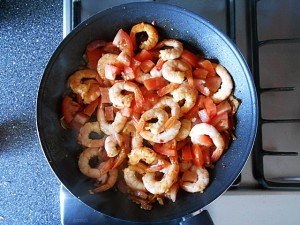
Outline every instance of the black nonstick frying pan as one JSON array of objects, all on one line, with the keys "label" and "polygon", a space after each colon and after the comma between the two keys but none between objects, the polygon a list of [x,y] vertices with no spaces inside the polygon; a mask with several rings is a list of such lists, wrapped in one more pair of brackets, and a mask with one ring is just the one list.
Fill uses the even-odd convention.
[{"label": "black nonstick frying pan", "polygon": [[[161,3],[133,3],[111,8],[101,12],[77,26],[62,42],[55,51],[48,64],[41,80],[37,100],[37,128],[42,148],[49,163],[57,177],[69,191],[83,202],[94,209],[106,215],[120,219],[135,222],[162,222],[186,216],[208,205],[226,191],[239,175],[249,156],[254,142],[257,125],[257,98],[252,76],[242,55],[233,42],[207,20],[193,13],[181,8]],[[130,201],[125,194],[114,190],[92,195],[87,190],[93,189],[93,181],[80,173],[78,166],[78,157],[82,148],[77,144],[75,134],[69,129],[63,129],[60,122],[61,114],[61,104],[62,96],[67,87],[67,78],[78,69],[78,65],[82,64],[82,58],[86,45],[93,40],[99,39],[112,40],[117,31],[122,28],[127,31],[135,24],[141,22],[151,22],[156,21],[159,34],[167,38],[174,38],[182,41],[184,45],[201,51],[204,55],[218,60],[220,64],[224,65],[232,75],[235,84],[234,95],[242,101],[236,116],[237,124],[235,132],[237,139],[231,144],[230,148],[215,165],[214,169],[210,170],[210,184],[203,193],[190,194],[180,190],[175,203],[166,201],[164,206],[156,206],[150,211],[146,211]]]}]

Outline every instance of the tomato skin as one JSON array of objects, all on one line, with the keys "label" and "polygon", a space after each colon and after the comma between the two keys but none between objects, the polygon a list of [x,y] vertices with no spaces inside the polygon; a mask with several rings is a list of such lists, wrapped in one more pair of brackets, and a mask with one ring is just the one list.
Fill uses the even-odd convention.
[{"label": "tomato skin", "polygon": [[133,45],[129,35],[122,29],[120,29],[116,35],[112,43],[116,46],[122,51],[126,49],[130,50],[128,51],[133,51]]},{"label": "tomato skin", "polygon": [[91,117],[92,115],[95,111],[98,105],[98,101],[99,102],[97,98],[96,100],[95,100],[89,104],[83,109],[83,113],[88,116]]},{"label": "tomato skin", "polygon": [[205,80],[199,79],[193,79],[193,84],[196,89],[201,93],[206,96],[209,96],[211,93],[209,89],[205,86]]},{"label": "tomato skin", "polygon": [[168,86],[168,82],[162,77],[153,77],[155,78],[151,78],[144,80],[144,86],[145,86],[147,90],[157,90],[162,88],[166,86],[167,84]]},{"label": "tomato skin", "polygon": [[199,167],[203,166],[204,162],[204,159],[200,145],[196,144],[194,144],[192,145],[193,159],[193,164],[198,167]]},{"label": "tomato skin", "polygon": [[181,58],[188,62],[190,64],[195,68],[198,66],[199,58],[193,53],[185,49],[184,49],[181,55]]},{"label": "tomato skin", "polygon": [[209,123],[215,127],[218,131],[223,131],[229,129],[230,127],[229,117],[227,112],[224,112],[220,114],[215,116],[214,119],[213,117]]},{"label": "tomato skin", "polygon": [[137,55],[136,53],[135,59],[141,62],[148,60],[149,60],[153,61],[153,57],[150,52],[144,49],[142,49],[141,52],[140,51]]},{"label": "tomato skin", "polygon": [[202,68],[198,68],[194,70],[193,73],[193,77],[197,79],[200,79],[205,80],[207,76],[208,72],[206,69]]},{"label": "tomato skin", "polygon": [[215,70],[211,62],[212,61],[206,60],[200,60],[198,63],[199,66],[207,70],[209,73],[208,75],[212,75],[211,76],[216,74]]},{"label": "tomato skin", "polygon": [[81,108],[81,105],[74,101],[73,100],[72,98],[66,95],[63,97],[62,104],[62,114],[66,123],[70,124],[76,114]]},{"label": "tomato skin", "polygon": [[218,91],[219,87],[220,88],[222,80],[219,76],[210,76],[206,78],[205,86],[212,92],[214,93],[214,92]]},{"label": "tomato skin", "polygon": [[96,70],[98,62],[98,60],[102,57],[103,51],[104,53],[103,49],[95,48],[97,49],[95,49],[91,51],[86,51],[85,54],[86,55],[88,68],[93,69],[95,69]]},{"label": "tomato skin", "polygon": [[192,150],[190,144],[186,144],[182,149],[182,160],[187,160],[185,161],[193,160],[193,155]]},{"label": "tomato skin", "polygon": [[176,145],[176,141],[177,140],[173,139],[168,142],[164,143],[156,143],[153,145],[153,149],[157,152],[163,155],[170,156],[177,156]]},{"label": "tomato skin", "polygon": [[144,73],[148,73],[150,72],[153,67],[154,69],[155,63],[151,60],[145,60],[141,63],[140,67],[141,69]]}]

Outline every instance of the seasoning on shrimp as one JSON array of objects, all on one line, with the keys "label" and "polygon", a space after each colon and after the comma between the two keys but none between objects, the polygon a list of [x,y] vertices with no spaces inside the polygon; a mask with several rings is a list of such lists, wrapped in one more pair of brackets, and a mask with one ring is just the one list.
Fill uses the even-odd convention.
[{"label": "seasoning on shrimp", "polygon": [[68,80],[70,90],[63,96],[62,107],[62,124],[67,128],[72,128],[78,132],[77,141],[83,148],[78,161],[78,166],[83,175],[95,180],[96,187],[89,191],[94,194],[107,191],[117,186],[122,193],[127,193],[132,202],[139,204],[143,210],[151,210],[156,202],[163,207],[165,199],[176,202],[178,192],[185,191],[190,193],[203,192],[209,185],[209,174],[213,168],[213,164],[218,161],[236,138],[234,134],[235,124],[234,116],[238,109],[240,101],[233,96],[234,83],[230,74],[224,66],[213,63],[209,60],[202,58],[187,50],[181,41],[174,39],[162,39],[153,24],[143,22],[133,25],[129,34],[121,28],[113,40],[97,40],[92,42],[86,47],[87,51],[99,50],[98,62],[88,62],[87,69],[83,68],[73,73]]}]

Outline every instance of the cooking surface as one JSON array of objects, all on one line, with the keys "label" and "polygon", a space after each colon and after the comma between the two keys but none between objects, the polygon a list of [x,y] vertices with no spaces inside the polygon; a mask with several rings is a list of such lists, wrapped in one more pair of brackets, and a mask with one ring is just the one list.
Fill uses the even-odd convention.
[{"label": "cooking surface", "polygon": [[[2,95],[0,102],[0,189],[0,224],[60,224],[59,192],[60,184],[48,165],[39,144],[35,128],[35,100],[40,78],[51,55],[63,37],[63,2],[58,0],[50,1],[19,1],[0,0],[0,76],[1,82],[0,87]],[[228,191],[208,207],[211,216],[216,224],[298,224],[300,219],[299,211],[300,205],[300,191],[271,191],[258,189],[253,182],[251,159],[242,173],[242,186],[236,190]],[[262,87],[287,87],[292,86],[296,88],[293,92],[284,92],[284,97],[276,93],[264,93],[264,99],[268,103],[267,108],[276,113],[271,115],[266,109],[262,110],[264,117],[271,119],[299,118],[299,108],[296,103],[300,88],[299,77],[292,75],[299,73],[299,41],[283,45],[266,45],[261,48],[262,53],[267,56],[274,51],[278,52],[277,57],[268,60],[282,66],[281,62],[295,62],[289,67],[277,67],[272,72],[272,80],[263,75],[261,82]],[[272,151],[292,151],[299,152],[299,140],[300,130],[299,123],[291,125],[281,124],[266,124],[263,129],[266,137],[264,144],[265,148]],[[264,40],[275,29],[276,38],[288,38],[288,34],[294,37],[299,37],[299,17],[299,1],[295,0],[285,1],[285,7],[291,7],[295,10],[287,16],[282,15],[286,10],[278,10],[275,15],[271,15],[271,19],[264,22],[265,26],[261,29],[260,39]],[[285,176],[299,176],[299,166],[289,163],[289,158],[299,164],[299,156],[290,156],[278,157],[268,156],[277,166],[277,170]],[[237,26],[237,42],[242,46],[241,50],[247,58],[245,38],[239,35],[246,31],[241,27]],[[266,17],[270,5],[261,0],[260,4],[262,12],[260,20]],[[274,170],[268,164],[275,165],[268,160],[265,164],[268,177],[273,177]],[[217,15],[221,17],[222,1],[220,5],[213,1],[216,7]],[[243,21],[245,13],[238,10],[239,23]],[[224,30],[228,29],[223,21],[215,23]],[[292,174],[285,172],[285,168],[292,168]],[[297,110],[291,114],[288,110],[281,110],[291,108]],[[284,56],[285,51],[295,54],[291,56]],[[261,61],[261,64],[270,65],[269,61]],[[261,68],[263,74],[268,74],[267,69]],[[289,137],[280,134],[291,133]],[[244,1],[237,1],[238,6]],[[275,81],[276,76],[282,79]],[[82,220],[76,223],[81,224]],[[274,3],[279,1],[270,1]]]}]

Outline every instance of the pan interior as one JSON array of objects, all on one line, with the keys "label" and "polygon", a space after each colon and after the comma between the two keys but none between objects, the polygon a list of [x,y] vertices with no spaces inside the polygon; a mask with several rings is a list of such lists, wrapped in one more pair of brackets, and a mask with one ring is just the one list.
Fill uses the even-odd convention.
[{"label": "pan interior", "polygon": [[[115,7],[99,13],[81,24],[66,37],[54,53],[47,66],[40,84],[37,103],[37,125],[40,141],[45,154],[54,172],[63,185],[77,197],[89,206],[100,212],[116,218],[133,221],[164,221],[184,216],[204,207],[209,204],[224,192],[238,176],[244,165],[251,151],[255,136],[257,123],[257,108],[255,90],[251,75],[243,57],[232,42],[210,23],[203,18],[183,9],[169,5],[157,3],[133,3]],[[233,77],[235,84],[235,95],[242,103],[237,114],[237,123],[236,132],[237,140],[233,142],[230,148],[216,164],[214,169],[210,171],[210,183],[204,193],[189,194],[182,191],[179,192],[176,202],[166,201],[164,206],[157,205],[150,211],[141,210],[137,205],[128,200],[126,195],[114,190],[98,194],[90,195],[88,190],[93,189],[93,182],[80,173],[77,165],[79,153],[83,150],[76,142],[76,136],[72,131],[63,129],[60,124],[62,95],[67,88],[66,84],[69,76],[78,69],[78,65],[82,64],[82,56],[86,46],[90,41],[98,39],[112,40],[117,31],[122,28],[128,32],[131,26],[140,22],[149,22],[156,21],[158,31],[163,37],[177,39],[192,47],[190,50],[197,52],[201,51],[204,55],[217,59],[219,63],[226,67]]]}]

